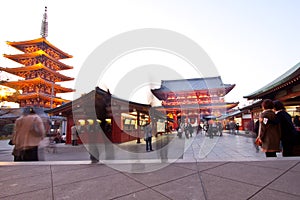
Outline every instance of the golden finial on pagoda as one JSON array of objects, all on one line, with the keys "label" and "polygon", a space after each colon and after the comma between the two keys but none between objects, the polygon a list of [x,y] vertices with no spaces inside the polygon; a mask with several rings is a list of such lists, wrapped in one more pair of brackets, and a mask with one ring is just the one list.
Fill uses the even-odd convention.
[{"label": "golden finial on pagoda", "polygon": [[41,28],[41,35],[44,39],[45,38],[48,36],[48,26],[47,11],[47,6],[45,6],[45,11],[43,17]]}]

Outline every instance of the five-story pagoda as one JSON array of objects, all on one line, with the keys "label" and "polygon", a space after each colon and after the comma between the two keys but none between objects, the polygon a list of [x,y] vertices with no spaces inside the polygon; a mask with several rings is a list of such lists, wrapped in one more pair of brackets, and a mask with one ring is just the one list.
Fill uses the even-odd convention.
[{"label": "five-story pagoda", "polygon": [[66,93],[75,91],[61,86],[55,83],[57,82],[69,81],[74,80],[74,78],[66,76],[57,71],[72,69],[74,68],[59,61],[59,60],[67,58],[72,58],[72,56],[62,51],[50,43],[46,38],[48,35],[47,8],[46,6],[42,23],[41,34],[42,37],[37,39],[18,42],[7,42],[7,44],[23,52],[22,54],[8,55],[4,54],[5,57],[21,64],[23,66],[12,68],[6,68],[0,67],[0,70],[23,78],[22,80],[6,82],[0,84],[14,89],[21,92],[19,93],[16,98],[21,107],[29,106],[33,106],[47,108],[53,108],[70,101],[56,96],[59,93]]}]

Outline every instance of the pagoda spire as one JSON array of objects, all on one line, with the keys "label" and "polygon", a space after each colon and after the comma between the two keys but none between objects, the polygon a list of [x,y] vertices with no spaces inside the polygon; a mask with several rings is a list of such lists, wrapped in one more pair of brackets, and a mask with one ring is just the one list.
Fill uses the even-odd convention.
[{"label": "pagoda spire", "polygon": [[40,33],[43,38],[46,38],[48,35],[48,26],[47,11],[47,6],[45,6],[45,11],[43,17],[41,28],[41,33]]}]

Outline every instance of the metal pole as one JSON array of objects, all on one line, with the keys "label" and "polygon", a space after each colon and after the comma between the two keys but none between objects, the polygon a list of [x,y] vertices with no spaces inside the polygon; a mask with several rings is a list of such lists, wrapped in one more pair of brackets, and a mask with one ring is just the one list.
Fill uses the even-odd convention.
[{"label": "metal pole", "polygon": [[51,95],[50,107],[52,110],[53,106],[53,102],[54,88],[54,82],[52,82]]},{"label": "metal pole", "polygon": [[140,126],[140,113],[141,112],[137,111],[137,126],[138,124],[137,129],[138,135],[137,139],[137,143],[141,143],[140,132],[141,131]]}]

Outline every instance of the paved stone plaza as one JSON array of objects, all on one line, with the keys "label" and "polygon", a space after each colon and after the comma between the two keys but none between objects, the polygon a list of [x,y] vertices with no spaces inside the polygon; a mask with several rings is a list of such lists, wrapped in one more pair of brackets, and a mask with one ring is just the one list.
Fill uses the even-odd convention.
[{"label": "paved stone plaza", "polygon": [[[228,199],[232,200],[251,199],[265,199],[275,200],[277,199],[300,199],[300,161],[299,157],[289,158],[282,158],[279,153],[277,158],[266,158],[262,152],[257,152],[253,144],[253,138],[243,135],[231,135],[226,133],[221,137],[215,137],[211,139],[202,135],[194,136],[194,140],[187,148],[183,156],[175,161],[167,161],[164,166],[156,170],[148,170],[147,165],[158,166],[162,160],[151,157],[151,153],[145,154],[150,156],[139,159],[121,159],[124,154],[116,152],[114,160],[100,162],[99,164],[90,164],[89,155],[82,145],[74,146],[58,144],[56,153],[46,152],[46,161],[42,162],[14,163],[10,154],[11,147],[6,145],[5,141],[1,141],[0,152],[0,171],[1,199],[180,199],[213,199]],[[125,145],[124,149],[134,149],[138,151],[145,151],[144,142],[138,144],[132,142]],[[129,169],[134,169],[131,171],[140,173],[131,173]],[[160,135],[154,145],[160,140]],[[176,136],[171,136],[176,140]],[[157,155],[154,150],[153,155]],[[123,170],[119,170],[121,165]]]},{"label": "paved stone plaza", "polygon": [[[159,135],[157,138],[153,137],[153,147],[156,151],[160,149],[161,140],[163,143],[172,142],[175,144],[169,146],[167,150],[169,155],[176,149],[181,148],[180,152],[178,154],[183,153],[183,156],[171,156],[170,161],[173,162],[185,162],[208,161],[248,161],[265,159],[265,155],[260,151],[257,152],[255,147],[253,144],[253,139],[250,134],[245,134],[243,131],[236,135],[229,134],[225,131],[222,137],[215,136],[211,139],[203,134],[194,134],[192,138],[187,139],[185,138],[179,139],[175,133],[168,135]],[[45,152],[45,161],[89,161],[89,155],[84,145],[73,146],[64,144],[56,144],[56,153],[53,153],[53,149],[47,149]],[[139,157],[136,158],[140,160],[147,159],[160,159],[157,151],[149,153],[145,152],[145,142],[141,140],[142,143],[138,144],[134,141],[129,142],[118,145],[119,148],[114,148],[114,158],[115,162],[123,160],[134,160],[136,159],[125,154],[128,152],[132,152],[139,153]],[[0,161],[12,161],[13,157],[11,156],[12,146],[7,145],[8,141],[4,140],[0,142]],[[106,151],[104,147],[102,151]],[[278,154],[279,158],[282,154]]]}]

